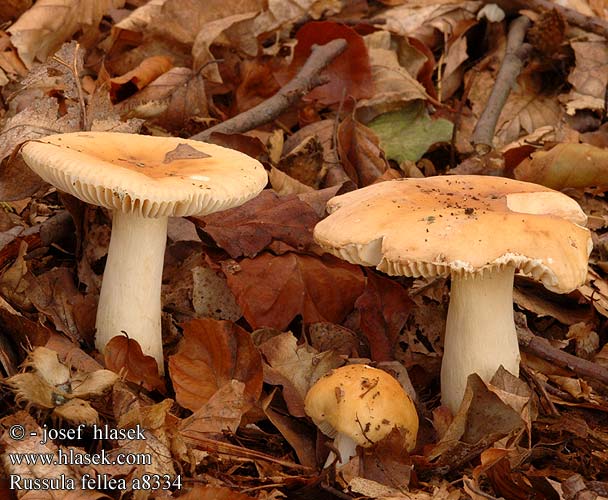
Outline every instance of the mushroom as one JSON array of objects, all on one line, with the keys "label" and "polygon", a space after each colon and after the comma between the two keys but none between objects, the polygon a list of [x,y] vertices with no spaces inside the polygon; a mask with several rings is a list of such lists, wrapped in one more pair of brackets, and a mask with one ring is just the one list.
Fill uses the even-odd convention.
[{"label": "mushroom", "polygon": [[[410,452],[415,446],[419,423],[414,403],[398,381],[385,371],[360,364],[353,364],[334,369],[319,379],[309,390],[305,399],[305,412],[323,433],[334,439],[334,445],[340,456],[339,465],[344,465],[356,454],[356,446],[369,447],[385,437],[396,427],[404,431],[404,447]],[[331,452],[325,466],[330,465],[336,457]]]},{"label": "mushroom", "polygon": [[476,373],[485,381],[489,381],[500,365],[513,374],[518,376],[520,356],[514,322],[512,290],[515,270],[542,282],[547,289],[557,293],[568,293],[584,283],[587,271],[587,262],[592,246],[590,232],[584,227],[586,216],[577,203],[566,195],[538,185],[496,177],[457,175],[387,181],[332,198],[327,205],[328,216],[315,227],[314,239],[327,251],[352,263],[374,267],[390,275],[417,277],[451,276],[451,295],[447,319],[441,375],[442,401],[455,414],[462,400],[469,374]]},{"label": "mushroom", "polygon": [[164,370],[161,330],[161,284],[168,216],[204,215],[240,205],[258,194],[267,184],[267,174],[259,162],[242,153],[211,144],[171,137],[157,137],[105,132],[79,132],[51,136],[25,143],[21,152],[30,168],[52,185],[89,203],[112,209],[112,231],[96,318],[96,346],[102,352],[111,338],[124,332],[139,343],[144,353],[155,358],[162,374]]}]

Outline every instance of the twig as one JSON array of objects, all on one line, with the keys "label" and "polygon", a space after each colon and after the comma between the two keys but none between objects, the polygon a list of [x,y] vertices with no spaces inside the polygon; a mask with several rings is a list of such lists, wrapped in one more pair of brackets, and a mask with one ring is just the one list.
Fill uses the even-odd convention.
[{"label": "twig", "polygon": [[472,135],[472,142],[478,154],[487,154],[492,148],[492,142],[498,119],[523,65],[524,60],[529,49],[529,44],[523,44],[526,32],[530,24],[530,20],[524,16],[520,16],[511,23],[508,34],[506,51],[493,88],[485,108],[478,121]]},{"label": "twig", "polygon": [[608,39],[608,22],[599,18],[586,16],[573,9],[561,6],[552,1],[544,0],[486,0],[486,3],[495,3],[505,10],[529,9],[538,12],[544,10],[550,10],[555,9],[566,19],[569,24],[574,25],[582,29],[599,35]]},{"label": "twig", "polygon": [[600,365],[578,357],[565,352],[552,346],[546,339],[537,336],[532,333],[527,326],[525,316],[520,313],[515,315],[515,323],[520,347],[524,350],[553,363],[561,367],[567,368],[573,371],[580,376],[587,376],[608,385],[608,370]]},{"label": "twig", "polygon": [[320,75],[321,71],[346,49],[348,43],[343,39],[337,39],[321,46],[313,46],[311,54],[297,75],[273,96],[252,108],[240,114],[191,137],[192,139],[204,141],[214,132],[231,133],[237,133],[251,130],[276,118],[314,88],[327,82],[327,78]]},{"label": "twig", "polygon": [[195,433],[188,433],[182,432],[183,437],[199,449],[227,455],[230,456],[252,460],[261,460],[277,464],[291,469],[295,469],[307,472],[311,471],[310,467],[305,466],[277,458],[267,454],[228,443],[193,435]]},{"label": "twig", "polygon": [[521,366],[521,370],[524,376],[535,386],[540,397],[541,404],[544,402],[548,409],[548,413],[554,416],[560,416],[560,413],[555,406],[551,400],[544,386],[536,377],[523,361],[520,366]]}]

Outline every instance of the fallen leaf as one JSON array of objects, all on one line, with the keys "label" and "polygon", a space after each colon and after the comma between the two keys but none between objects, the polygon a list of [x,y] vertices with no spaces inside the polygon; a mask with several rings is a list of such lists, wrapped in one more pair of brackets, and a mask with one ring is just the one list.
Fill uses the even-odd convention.
[{"label": "fallen leaf", "polygon": [[356,301],[355,306],[360,314],[360,326],[367,339],[373,361],[389,361],[394,360],[400,333],[407,321],[410,311],[414,305],[407,292],[403,287],[394,281],[379,275],[370,270],[366,270],[366,286],[362,295]]},{"label": "fallen leaf", "polygon": [[584,109],[600,110],[604,109],[604,95],[606,86],[608,82],[608,47],[601,40],[590,40],[586,41],[573,41],[568,43],[574,52],[576,61],[568,77],[568,81],[572,86],[566,104],[568,114],[573,115],[579,110]]},{"label": "fallen leaf", "polygon": [[270,190],[265,190],[260,195],[237,208],[227,210],[201,218],[193,218],[196,224],[212,237],[219,246],[225,250],[233,258],[244,256],[253,257],[274,241],[280,241],[287,244],[295,250],[304,251],[310,249],[313,244],[312,231],[314,226],[320,219],[309,205],[301,201],[294,194],[280,197]]},{"label": "fallen leaf", "polygon": [[128,338],[126,335],[117,335],[110,340],[104,350],[105,364],[107,368],[124,377],[129,381],[139,385],[140,384],[148,390],[156,390],[165,391],[165,385],[158,372],[158,366],[155,359],[151,356],[144,355],[139,344],[136,340]]},{"label": "fallen leaf", "polygon": [[39,0],[20,17],[8,30],[11,35],[11,41],[18,51],[20,57],[28,68],[32,67],[35,60],[43,62],[66,41],[79,30],[85,35],[93,30],[97,29],[103,15],[107,14],[109,10],[124,6],[125,0],[100,0],[92,4],[87,0]]},{"label": "fallen leaf", "polygon": [[516,179],[539,184],[558,190],[570,187],[574,188],[597,187],[603,189],[608,188],[608,151],[588,144],[568,143],[560,143],[548,151],[539,151],[532,154],[531,158],[525,160],[516,167],[514,171]]},{"label": "fallen leaf", "polygon": [[288,253],[277,256],[267,253],[262,253],[253,259],[242,259],[235,268],[226,262],[222,263],[222,268],[245,318],[254,329],[264,326],[284,330],[296,316],[301,315],[305,323],[324,321],[340,323],[351,310],[356,299],[363,291],[364,280],[360,268],[328,255],[317,257]]},{"label": "fallen leaf", "polygon": [[382,150],[379,145],[379,140],[373,131],[349,116],[342,121],[338,128],[338,143],[340,156],[345,170],[354,183],[361,187],[369,185],[376,181],[388,168],[388,164]]},{"label": "fallen leaf", "polygon": [[411,161],[418,161],[428,150],[434,144],[451,140],[453,126],[451,122],[443,119],[432,120],[426,112],[423,103],[416,102],[398,111],[390,112],[379,116],[372,121],[368,125],[379,138],[381,146],[385,153],[387,158],[398,162]]},{"label": "fallen leaf", "polygon": [[193,281],[192,294],[192,304],[196,313],[201,317],[207,317],[220,320],[236,321],[243,315],[222,273],[206,267],[199,266],[192,269],[192,277]]},{"label": "fallen leaf", "polygon": [[429,98],[422,84],[402,66],[400,54],[394,49],[392,37],[389,31],[377,31],[364,37],[369,54],[374,89],[374,93],[366,99],[358,100],[356,107],[356,115],[363,123],[367,123],[381,114],[397,110],[412,101],[419,100],[425,100]]},{"label": "fallen leaf", "polygon": [[297,340],[291,332],[285,332],[277,335],[262,343],[258,347],[266,362],[264,366],[264,381],[270,384],[283,386],[283,397],[292,416],[299,417],[305,416],[304,407],[304,399],[309,389],[319,378],[332,369],[342,365],[344,361],[342,357],[332,351],[319,352],[305,343],[298,345]]},{"label": "fallen leaf", "polygon": [[309,187],[318,188],[322,182],[327,172],[326,166],[324,160],[324,153],[322,144],[315,134],[307,137],[282,158],[277,165],[278,169],[297,181]]},{"label": "fallen leaf", "polygon": [[328,21],[306,23],[296,34],[297,43],[288,74],[279,79],[283,85],[299,71],[309,56],[313,45],[323,45],[333,40],[342,38],[346,40],[348,44],[346,50],[329,64],[322,74],[327,76],[329,83],[316,88],[307,94],[306,99],[311,101],[315,100],[325,105],[335,104],[343,101],[350,96],[356,100],[372,96],[373,89],[370,64],[366,47],[362,37],[353,29],[345,25]]},{"label": "fallen leaf", "polygon": [[110,79],[110,98],[113,103],[120,102],[134,94],[145,87],[161,75],[169,71],[173,66],[171,57],[166,56],[154,56],[144,60],[135,68],[121,76]]},{"label": "fallen leaf", "polygon": [[169,370],[178,403],[185,408],[196,411],[208,401],[219,389],[232,380],[237,380],[245,383],[244,399],[248,405],[255,404],[261,392],[263,375],[260,354],[253,344],[250,334],[232,322],[207,319],[195,319],[183,324],[184,335],[176,354],[169,357]]},{"label": "fallen leaf", "polygon": [[181,435],[188,440],[188,437],[194,441],[205,434],[220,434],[224,431],[235,432],[240,424],[242,416],[249,406],[245,396],[245,384],[237,380],[231,380],[218,389],[206,402],[191,415],[180,422],[178,429]]}]

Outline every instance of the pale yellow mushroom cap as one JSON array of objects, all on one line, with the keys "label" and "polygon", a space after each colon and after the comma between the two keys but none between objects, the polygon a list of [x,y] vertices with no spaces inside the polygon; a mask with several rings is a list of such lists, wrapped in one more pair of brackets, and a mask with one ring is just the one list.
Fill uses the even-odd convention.
[{"label": "pale yellow mushroom cap", "polygon": [[173,137],[159,137],[107,132],[77,132],[49,136],[25,144],[21,151],[26,163],[47,182],[89,203],[149,217],[203,215],[237,206],[257,195],[267,184],[267,175],[262,165],[256,160],[238,151],[203,142]]},{"label": "pale yellow mushroom cap", "polygon": [[382,370],[359,364],[345,366],[331,371],[316,382],[308,392],[305,399],[305,411],[322,432],[332,438],[341,433],[353,439],[359,446],[368,447],[384,438],[395,426],[405,431],[406,438],[405,447],[411,451],[415,445],[419,422],[415,407],[411,399],[396,379]]},{"label": "pale yellow mushroom cap", "polygon": [[584,226],[587,217],[575,201],[562,193],[535,184],[489,176],[449,176],[445,175],[420,179],[416,178],[382,182],[332,198],[327,205],[328,216],[314,227],[314,237],[323,249],[350,262],[376,268],[391,275],[420,276],[430,277],[482,272],[493,268],[512,265],[543,283],[545,287],[558,293],[569,292],[584,283],[587,271],[587,260],[592,247],[590,232]]}]

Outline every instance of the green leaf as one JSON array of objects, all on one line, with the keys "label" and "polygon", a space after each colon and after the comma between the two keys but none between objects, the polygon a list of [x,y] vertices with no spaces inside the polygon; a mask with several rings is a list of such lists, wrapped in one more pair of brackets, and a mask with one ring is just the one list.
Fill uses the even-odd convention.
[{"label": "green leaf", "polygon": [[377,135],[387,158],[394,160],[400,163],[406,160],[415,161],[419,160],[433,144],[451,141],[453,124],[447,120],[443,119],[432,120],[428,115],[422,101],[416,101],[397,111],[386,113],[379,116],[372,121],[368,125]]}]

